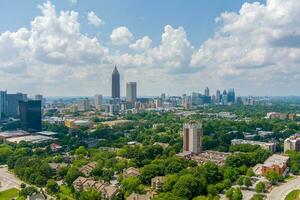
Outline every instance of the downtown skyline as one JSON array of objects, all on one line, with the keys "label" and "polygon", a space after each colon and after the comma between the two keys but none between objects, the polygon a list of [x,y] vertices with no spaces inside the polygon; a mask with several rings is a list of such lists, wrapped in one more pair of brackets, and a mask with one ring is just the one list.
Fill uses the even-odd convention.
[{"label": "downtown skyline", "polygon": [[[139,96],[155,96],[165,93],[169,95],[178,95],[202,91],[207,86],[213,91],[224,88],[234,88],[242,96],[252,95],[271,96],[300,95],[298,88],[300,80],[299,55],[299,20],[300,2],[293,0],[289,3],[282,0],[271,0],[253,3],[253,1],[242,1],[230,2],[226,7],[224,2],[218,7],[214,1],[210,4],[206,1],[199,3],[193,2],[180,8],[181,3],[176,2],[171,14],[181,11],[178,15],[183,19],[166,17],[160,7],[156,15],[147,13],[143,16],[137,16],[129,15],[128,22],[115,12],[116,10],[125,11],[124,3],[119,2],[114,10],[109,3],[101,2],[96,6],[89,2],[82,10],[82,1],[72,2],[66,0],[61,2],[55,1],[39,1],[24,7],[24,12],[34,11],[21,19],[17,14],[11,14],[10,18],[16,22],[9,21],[5,22],[0,30],[0,60],[1,90],[8,90],[14,92],[24,92],[32,95],[41,93],[47,96],[91,96],[98,93],[109,97],[111,91],[110,74],[116,64],[121,75],[121,96],[125,96],[126,82],[137,81]],[[140,13],[148,3],[143,1],[129,9]],[[183,18],[183,13],[193,7],[191,11],[196,19],[201,25],[186,21],[192,21],[192,13]],[[197,9],[203,12],[206,8],[211,13],[203,18],[197,13]],[[16,0],[10,2],[6,1],[0,10],[8,8],[15,2],[21,2]],[[149,24],[154,23],[155,30],[151,31],[143,23]],[[161,24],[157,23],[157,16],[162,16]],[[166,4],[156,6],[166,8]],[[104,12],[105,8],[113,13]],[[137,17],[137,22],[131,19]]]}]

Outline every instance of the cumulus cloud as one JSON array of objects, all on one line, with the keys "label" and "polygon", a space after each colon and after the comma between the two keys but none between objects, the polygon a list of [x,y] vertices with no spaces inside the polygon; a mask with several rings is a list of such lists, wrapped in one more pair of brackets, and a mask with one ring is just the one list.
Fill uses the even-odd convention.
[{"label": "cumulus cloud", "polygon": [[[191,63],[195,66],[207,66],[211,72],[217,75],[225,80],[229,83],[234,84],[234,82],[243,81],[254,85],[258,91],[262,87],[265,91],[271,84],[279,86],[284,85],[282,81],[286,76],[291,88],[295,83],[300,81],[299,59],[300,53],[300,19],[299,15],[300,7],[300,1],[294,0],[287,1],[283,0],[267,0],[266,4],[254,3],[247,3],[243,4],[239,12],[224,12],[215,20],[221,24],[219,29],[213,38],[209,39],[202,45],[200,49],[193,54]],[[242,84],[242,88],[247,88],[247,84]],[[227,80],[229,76],[231,81]]]},{"label": "cumulus cloud", "polygon": [[104,24],[103,20],[102,20],[92,11],[88,13],[88,18],[89,24],[93,25],[97,27]]},{"label": "cumulus cloud", "polygon": [[130,48],[138,51],[141,50],[145,50],[149,49],[152,43],[152,41],[149,36],[144,36],[144,37],[135,41],[135,43],[129,45]]},{"label": "cumulus cloud", "polygon": [[133,34],[131,33],[127,27],[123,26],[116,28],[111,32],[110,38],[113,44],[117,45],[121,45],[130,43],[133,38]]},{"label": "cumulus cloud", "polygon": [[[57,12],[54,5],[48,1],[39,7],[42,14],[33,19],[29,28],[21,28],[14,32],[7,31],[0,34],[0,83],[4,88],[33,93],[45,93],[49,95],[86,95],[100,92],[109,95],[109,80],[111,71],[114,64],[118,65],[126,80],[137,80],[143,90],[142,94],[155,94],[164,90],[176,94],[198,91],[208,84],[213,89],[235,87],[246,94],[283,94],[290,94],[298,90],[300,79],[300,0],[267,0],[266,4],[257,3],[244,3],[238,12],[225,12],[215,19],[218,27],[213,37],[209,38],[197,49],[188,39],[185,28],[166,25],[162,31],[161,40],[158,45],[153,45],[149,36],[145,36],[134,41],[133,35],[126,26],[115,28],[110,35],[111,43],[117,46],[110,48],[103,46],[97,38],[88,36],[80,30],[79,13],[72,11],[65,11]],[[93,12],[89,13],[92,18],[97,16]],[[93,25],[102,24],[97,19]],[[119,45],[124,45],[118,50]]]}]

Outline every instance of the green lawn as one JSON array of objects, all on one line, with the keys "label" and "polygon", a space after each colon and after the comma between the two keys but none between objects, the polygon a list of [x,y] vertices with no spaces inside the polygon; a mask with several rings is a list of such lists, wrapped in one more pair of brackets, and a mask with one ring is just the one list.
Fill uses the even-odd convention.
[{"label": "green lawn", "polygon": [[15,188],[10,189],[5,191],[0,192],[0,200],[9,200],[13,198],[17,198],[19,195],[19,190]]},{"label": "green lawn", "polygon": [[285,200],[300,200],[300,190],[295,190],[291,192],[285,197]]}]

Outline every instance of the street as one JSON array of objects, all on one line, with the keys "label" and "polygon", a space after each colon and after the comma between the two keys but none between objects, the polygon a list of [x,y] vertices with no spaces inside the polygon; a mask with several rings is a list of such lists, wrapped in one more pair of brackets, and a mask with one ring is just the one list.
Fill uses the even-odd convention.
[{"label": "street", "polygon": [[284,183],[274,188],[267,196],[267,200],[284,200],[285,196],[290,192],[300,187],[300,177],[297,177],[297,178],[290,180],[286,183]]}]

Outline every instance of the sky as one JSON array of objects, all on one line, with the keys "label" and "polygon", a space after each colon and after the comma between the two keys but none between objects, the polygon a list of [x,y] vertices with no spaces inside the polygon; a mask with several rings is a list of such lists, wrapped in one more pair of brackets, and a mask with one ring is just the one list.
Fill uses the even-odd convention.
[{"label": "sky", "polygon": [[121,74],[121,95],[125,95],[125,83],[131,81],[137,81],[139,96],[153,96],[164,92],[169,95],[180,95],[184,93],[203,92],[207,85],[213,94],[218,89],[222,90],[234,87],[237,95],[300,95],[300,0],[263,0],[259,1],[231,0],[191,0],[187,1],[177,0],[84,0],[59,0],[45,1],[3,0],[0,4],[0,89],[10,92],[23,92],[32,95],[40,93],[46,96],[88,96],[96,94],[111,95],[111,72],[116,64]]}]

